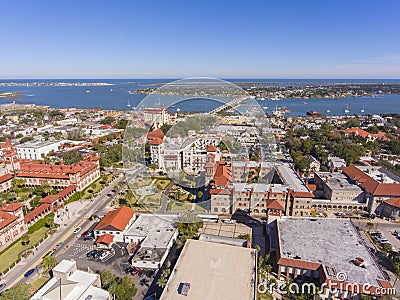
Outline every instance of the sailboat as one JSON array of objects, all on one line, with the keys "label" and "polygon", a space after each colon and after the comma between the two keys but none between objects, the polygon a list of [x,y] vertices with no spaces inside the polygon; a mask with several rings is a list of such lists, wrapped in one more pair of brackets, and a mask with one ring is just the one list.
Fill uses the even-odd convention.
[{"label": "sailboat", "polygon": [[128,102],[127,107],[131,107],[131,105],[128,99]]},{"label": "sailboat", "polygon": [[364,104],[362,110],[361,108],[361,113],[364,113],[365,111]]},{"label": "sailboat", "polygon": [[348,103],[347,106],[345,110],[344,111],[345,115],[346,114],[350,112],[348,108]]}]

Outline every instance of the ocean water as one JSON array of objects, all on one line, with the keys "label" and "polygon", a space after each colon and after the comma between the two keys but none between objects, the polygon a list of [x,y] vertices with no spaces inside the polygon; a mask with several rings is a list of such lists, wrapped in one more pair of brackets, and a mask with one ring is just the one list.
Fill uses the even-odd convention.
[{"label": "ocean water", "polygon": [[[0,80],[0,82],[101,82],[113,84],[106,86],[87,86],[71,87],[49,86],[24,86],[12,87],[0,86],[0,92],[17,92],[21,94],[17,99],[0,98],[0,103],[8,103],[14,100],[19,103],[33,103],[39,105],[46,105],[59,108],[75,107],[80,108],[93,108],[123,110],[131,109],[139,104],[146,95],[135,94],[134,91],[150,83],[161,83],[174,81],[170,79],[101,79],[92,80],[86,79],[67,80],[66,79],[37,79],[33,80]],[[319,98],[309,99],[283,99],[276,101],[271,100],[257,101],[268,113],[278,108],[284,107],[290,110],[292,116],[301,116],[306,115],[307,111],[314,110],[329,115],[343,115],[345,109],[350,110],[349,114],[369,114],[392,113],[400,112],[400,95],[381,95],[374,97]],[[400,80],[353,80],[315,79],[311,80],[293,79],[230,79],[229,82],[254,82],[279,83],[283,85],[296,85],[301,86],[318,83],[322,84],[327,83],[400,83]],[[209,111],[219,106],[221,103],[208,99],[193,99],[178,103],[175,107],[185,111]],[[159,100],[162,104],[162,96]],[[126,106],[129,102],[131,107]],[[364,109],[364,113],[360,111]]]}]

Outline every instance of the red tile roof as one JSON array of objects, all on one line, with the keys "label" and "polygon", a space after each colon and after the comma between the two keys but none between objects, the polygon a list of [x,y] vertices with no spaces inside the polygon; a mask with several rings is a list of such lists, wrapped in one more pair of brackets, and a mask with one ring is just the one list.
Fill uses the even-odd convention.
[{"label": "red tile roof", "polygon": [[51,205],[47,203],[46,204],[42,204],[27,214],[25,215],[24,219],[25,223],[27,223],[31,221],[37,217],[39,215],[48,209]]},{"label": "red tile roof", "polygon": [[267,207],[267,208],[272,209],[278,210],[282,210],[283,212],[284,208],[284,201],[278,200],[268,200],[266,201]]},{"label": "red tile roof", "polygon": [[216,152],[217,150],[217,148],[213,145],[211,145],[207,147],[206,150],[208,152]]},{"label": "red tile roof", "polygon": [[231,174],[232,170],[231,166],[229,166],[224,163],[217,163],[217,167],[214,176],[214,184],[218,186],[224,187],[230,185],[232,182],[232,178]]},{"label": "red tile roof", "polygon": [[384,203],[389,205],[400,209],[400,198],[391,198],[393,199],[384,200]]},{"label": "red tile roof", "polygon": [[135,213],[135,211],[125,206],[122,206],[121,208],[108,212],[103,218],[96,226],[93,230],[106,230],[119,231],[123,231],[128,224],[130,220],[131,220]]},{"label": "red tile roof", "polygon": [[4,174],[6,175],[0,176],[0,183],[2,183],[12,179],[13,177],[13,175],[9,174]]},{"label": "red tile roof", "polygon": [[13,212],[21,208],[24,204],[22,203],[13,203],[7,204],[3,202],[3,204],[1,208],[0,206],[0,211],[9,212]]},{"label": "red tile roof", "polygon": [[210,194],[215,195],[220,195],[218,194],[225,195],[229,195],[231,194],[231,190],[227,189],[210,189]]},{"label": "red tile roof", "polygon": [[158,129],[147,133],[147,139],[151,140],[157,137],[161,139],[163,139],[165,135],[164,134],[162,130],[160,129]]},{"label": "red tile roof", "polygon": [[379,133],[375,134],[369,132],[364,130],[357,127],[354,127],[344,130],[341,131],[348,134],[355,134],[356,136],[367,137],[384,138],[385,138],[386,134],[385,132],[380,131]]},{"label": "red tile roof", "polygon": [[380,183],[375,180],[369,176],[361,170],[354,166],[347,167],[341,167],[342,172],[346,174],[350,179],[360,184],[362,188],[363,188],[369,193],[378,196],[400,196],[400,184],[390,183]]},{"label": "red tile roof", "polygon": [[102,243],[108,245],[112,243],[114,239],[114,236],[111,234],[105,234],[103,235],[102,235],[97,238],[95,243],[97,244]]},{"label": "red tile roof", "polygon": [[76,174],[78,173],[82,176],[94,169],[98,167],[98,163],[91,161],[97,158],[90,158],[90,160],[84,160],[78,163],[71,165],[59,165],[39,163],[35,163],[30,160],[21,162],[19,170],[17,176],[20,177],[46,178],[55,179],[69,179],[69,174]]},{"label": "red tile roof", "polygon": [[155,137],[150,143],[150,145],[161,145],[163,143],[163,139],[159,138],[160,137]]},{"label": "red tile roof", "polygon": [[6,227],[17,219],[18,219],[18,217],[3,211],[0,211],[0,229],[2,229]]},{"label": "red tile roof", "polygon": [[319,263],[312,262],[300,260],[301,259],[296,259],[280,257],[277,263],[279,265],[280,265],[299,268],[299,269],[316,270],[320,267],[321,267],[321,264]]},{"label": "red tile roof", "polygon": [[50,194],[51,195],[48,195],[40,200],[38,201],[41,203],[48,203],[50,204],[58,200],[59,199],[58,195],[54,195]]}]

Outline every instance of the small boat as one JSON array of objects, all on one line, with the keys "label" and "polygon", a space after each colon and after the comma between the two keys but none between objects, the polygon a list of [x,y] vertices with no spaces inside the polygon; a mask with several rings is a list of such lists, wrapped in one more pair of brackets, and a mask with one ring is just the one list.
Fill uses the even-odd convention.
[{"label": "small boat", "polygon": [[89,90],[84,91],[87,93],[88,93],[92,92]]},{"label": "small boat", "polygon": [[128,91],[129,94],[136,94],[132,91]]},{"label": "small boat", "polygon": [[181,111],[181,109],[179,108],[177,108],[177,112]]},{"label": "small boat", "polygon": [[308,104],[305,100],[303,103],[304,104]]},{"label": "small boat", "polygon": [[114,89],[110,89],[110,92],[114,91],[112,90]]},{"label": "small boat", "polygon": [[328,113],[330,113],[332,111],[329,109],[325,111]]},{"label": "small boat", "polygon": [[317,111],[311,110],[312,111],[308,111],[307,114],[309,116],[321,116],[322,114],[321,113]]}]

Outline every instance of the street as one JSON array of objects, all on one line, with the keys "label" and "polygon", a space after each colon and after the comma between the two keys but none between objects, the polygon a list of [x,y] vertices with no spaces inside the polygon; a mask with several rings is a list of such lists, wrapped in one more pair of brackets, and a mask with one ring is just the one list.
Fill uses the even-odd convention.
[{"label": "street", "polygon": [[[67,226],[60,227],[56,233],[49,237],[41,244],[37,248],[33,255],[27,258],[22,260],[6,274],[4,279],[6,280],[7,286],[9,288],[20,282],[24,282],[26,279],[24,275],[26,271],[33,268],[38,269],[42,261],[42,257],[55,246],[59,242],[64,242],[64,246],[67,246],[75,240],[80,235],[73,235],[74,228],[80,226],[84,230],[90,226],[91,221],[86,218],[96,211],[101,210],[112,200],[107,195],[120,181],[124,180],[124,176],[121,175],[109,184],[111,185],[104,188],[92,201],[86,199],[86,207],[79,215],[75,215],[75,219],[71,219]],[[28,278],[30,280],[34,279],[38,275],[36,272]]]}]

